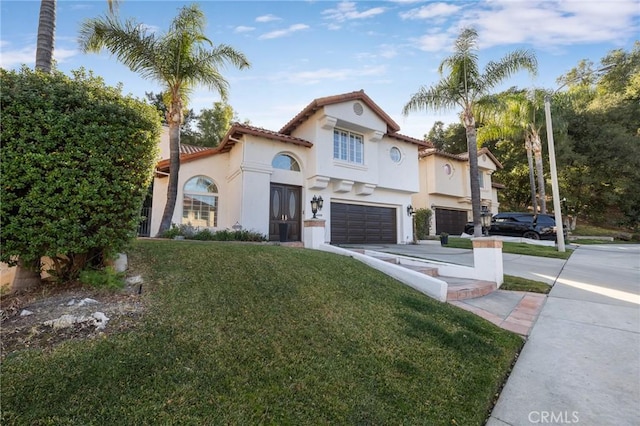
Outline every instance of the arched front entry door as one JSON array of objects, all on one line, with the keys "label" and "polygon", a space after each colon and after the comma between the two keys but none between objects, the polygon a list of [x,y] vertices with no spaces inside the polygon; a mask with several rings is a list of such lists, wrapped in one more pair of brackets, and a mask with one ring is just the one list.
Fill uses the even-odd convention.
[{"label": "arched front entry door", "polygon": [[274,241],[281,240],[280,230],[285,230],[286,234],[286,241],[301,241],[301,188],[299,187],[272,183],[270,193],[270,203],[269,240]]}]

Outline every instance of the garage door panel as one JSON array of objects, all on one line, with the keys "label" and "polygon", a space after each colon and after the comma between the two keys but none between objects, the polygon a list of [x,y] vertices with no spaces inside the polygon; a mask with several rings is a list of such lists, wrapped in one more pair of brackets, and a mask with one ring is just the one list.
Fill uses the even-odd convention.
[{"label": "garage door panel", "polygon": [[465,211],[448,209],[435,208],[436,230],[436,234],[439,234],[443,232],[453,235],[459,235],[463,233],[465,224],[467,223],[467,212]]},{"label": "garage door panel", "polygon": [[396,209],[393,208],[337,203],[331,203],[331,243],[346,243],[358,244],[365,243],[397,243],[396,224]]}]

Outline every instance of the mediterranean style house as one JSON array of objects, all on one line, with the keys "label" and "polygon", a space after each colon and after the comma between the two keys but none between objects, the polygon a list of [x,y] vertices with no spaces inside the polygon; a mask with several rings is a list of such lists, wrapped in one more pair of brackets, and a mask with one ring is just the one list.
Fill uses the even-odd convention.
[{"label": "mediterranean style house", "polygon": [[[448,212],[470,210],[468,181],[465,177],[464,155],[453,155],[435,151],[430,143],[398,133],[400,128],[363,90],[315,99],[277,132],[239,123],[233,124],[217,148],[205,148],[182,145],[178,195],[172,223],[213,230],[242,228],[264,234],[271,240],[282,240],[282,229],[287,241],[302,241],[304,237],[304,222],[313,216],[310,203],[314,198],[323,200],[322,208],[314,216],[324,221],[325,242],[336,244],[353,243],[383,243],[400,244],[413,242],[413,224],[409,206],[435,208],[437,218],[445,222],[453,214]],[[147,231],[150,236],[157,235],[166,199],[168,176],[171,172],[168,159],[168,135],[164,134],[161,142],[160,159],[156,169]],[[481,154],[481,166],[486,178],[483,193],[492,209],[498,209],[491,190],[490,172],[501,165],[488,151]],[[452,170],[450,174],[443,173],[445,164]]]},{"label": "mediterranean style house", "polygon": [[[419,192],[411,197],[414,208],[427,208],[433,211],[431,231],[437,234],[444,232],[453,235],[458,235],[462,233],[467,222],[472,220],[471,208],[470,177],[468,158],[468,153],[455,154],[439,151],[432,147],[419,149]],[[504,188],[502,184],[492,183],[491,175],[498,169],[502,169],[502,165],[487,148],[481,148],[478,153],[478,162],[482,209],[493,214],[498,213],[498,189]]]}]

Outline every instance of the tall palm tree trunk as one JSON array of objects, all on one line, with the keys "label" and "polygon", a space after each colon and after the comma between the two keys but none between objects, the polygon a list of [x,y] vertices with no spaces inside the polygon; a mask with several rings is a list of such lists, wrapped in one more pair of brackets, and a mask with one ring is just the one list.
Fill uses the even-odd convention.
[{"label": "tall palm tree trunk", "polygon": [[56,0],[41,0],[38,26],[37,43],[35,69],[43,71],[47,73],[51,71],[53,56],[55,33],[56,9]]},{"label": "tall palm tree trunk", "polygon": [[180,126],[182,122],[182,101],[180,99],[171,103],[169,111],[167,113],[167,119],[169,126],[170,160],[170,168],[169,181],[167,191],[167,200],[163,214],[158,234],[161,234],[170,229],[177,199],[180,162]]},{"label": "tall palm tree trunk", "polygon": [[536,195],[537,195],[533,162],[531,143],[530,137],[526,137],[525,146],[527,155],[529,174],[530,185],[531,197],[531,203],[533,212],[536,213],[538,212],[537,199]]},{"label": "tall palm tree trunk", "polygon": [[534,154],[536,166],[536,172],[538,180],[538,190],[540,197],[540,213],[547,214],[546,203],[545,181],[544,177],[542,157],[542,147],[539,135],[534,135],[533,142],[532,146]]}]

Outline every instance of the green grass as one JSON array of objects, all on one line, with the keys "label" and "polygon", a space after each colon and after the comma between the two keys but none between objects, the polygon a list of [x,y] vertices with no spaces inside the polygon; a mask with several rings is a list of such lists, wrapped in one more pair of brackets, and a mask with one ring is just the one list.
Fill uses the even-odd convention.
[{"label": "green grass", "polygon": [[505,274],[503,283],[500,287],[501,290],[532,292],[546,294],[551,290],[551,286],[549,284],[542,282]]},{"label": "green grass", "polygon": [[[534,245],[534,244],[507,242],[503,242],[503,253],[519,254],[526,255],[564,259],[568,259],[574,250],[567,248],[565,252],[560,252],[554,247]],[[472,249],[472,242],[470,238],[453,237],[449,236],[448,243],[445,247],[453,248]]]},{"label": "green grass", "polygon": [[577,224],[575,230],[571,231],[572,235],[583,236],[609,236],[614,237],[621,232],[619,229],[610,229],[588,224]]},{"label": "green grass", "polygon": [[316,251],[258,244],[157,241],[137,241],[129,253],[132,272],[144,274],[148,308],[137,328],[129,332],[82,342],[69,342],[51,352],[26,351],[7,357],[2,364],[2,424],[104,425],[109,424],[256,424],[301,425],[370,424],[483,425],[493,401],[523,343],[521,338],[454,306],[437,302],[350,258]]}]

